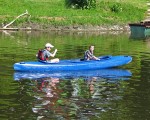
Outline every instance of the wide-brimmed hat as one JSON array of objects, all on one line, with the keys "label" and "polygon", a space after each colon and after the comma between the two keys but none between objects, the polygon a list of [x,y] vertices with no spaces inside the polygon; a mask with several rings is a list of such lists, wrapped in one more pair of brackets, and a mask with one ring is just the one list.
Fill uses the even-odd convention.
[{"label": "wide-brimmed hat", "polygon": [[54,46],[49,43],[46,43],[45,45],[46,49],[48,47],[53,48]]}]

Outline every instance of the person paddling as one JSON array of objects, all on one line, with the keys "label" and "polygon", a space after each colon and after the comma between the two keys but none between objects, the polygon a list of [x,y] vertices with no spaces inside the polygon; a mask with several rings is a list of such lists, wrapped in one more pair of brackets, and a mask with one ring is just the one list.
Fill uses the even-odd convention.
[{"label": "person paddling", "polygon": [[89,50],[86,50],[84,54],[84,60],[101,60],[95,56],[94,57],[93,51],[94,53],[94,45],[90,45],[89,48]]},{"label": "person paddling", "polygon": [[48,60],[50,59],[47,58],[51,57],[55,57],[56,53],[57,53],[57,49],[54,49],[56,50],[52,53],[50,52],[51,48],[55,47],[49,43],[46,43],[45,45],[45,49],[44,50],[40,50],[38,54],[38,60],[43,61],[45,61],[55,63],[59,62],[59,59],[57,58]]}]

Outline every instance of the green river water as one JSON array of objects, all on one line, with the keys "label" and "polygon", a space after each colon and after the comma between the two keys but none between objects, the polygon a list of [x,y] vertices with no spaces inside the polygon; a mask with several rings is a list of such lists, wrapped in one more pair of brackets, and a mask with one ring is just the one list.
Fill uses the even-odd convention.
[{"label": "green river water", "polygon": [[[3,120],[77,120],[146,120],[150,120],[150,42],[149,38],[142,40],[131,39],[129,33],[120,33],[86,32],[38,32],[40,31],[32,32],[28,31],[20,32],[13,32],[1,31],[0,34],[0,106],[0,119]],[[32,61],[36,60],[36,54],[39,49],[43,49],[46,42],[49,42],[57,48],[58,50],[56,57],[60,59],[65,59],[82,58],[84,52],[91,44],[95,45],[95,50],[94,52],[96,56],[107,55],[130,55],[133,59],[131,63],[117,68],[118,70],[122,69],[131,73],[131,76],[124,76],[120,78],[108,77],[83,76],[75,78],[71,76],[67,78],[63,77],[55,78],[51,78],[51,77],[35,79],[26,78],[18,80],[15,80],[14,75],[17,72],[13,70],[13,64],[22,61]]]}]

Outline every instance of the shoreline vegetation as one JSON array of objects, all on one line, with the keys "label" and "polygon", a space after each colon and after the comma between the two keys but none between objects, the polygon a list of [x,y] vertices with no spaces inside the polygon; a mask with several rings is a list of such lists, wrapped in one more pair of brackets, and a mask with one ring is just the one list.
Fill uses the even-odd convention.
[{"label": "shoreline vegetation", "polygon": [[[1,26],[0,27],[1,29],[15,19],[16,19],[13,23],[7,27],[7,29],[12,28],[16,29],[17,30],[45,30],[49,31],[53,30],[66,31],[126,31],[130,30],[128,24],[134,22],[139,22],[144,20],[146,16],[147,4],[146,6],[147,0],[132,0],[134,1],[126,0],[97,0],[95,9],[77,9],[73,7],[69,8],[65,6],[65,0],[25,0],[21,1],[15,0],[0,0],[1,5],[0,12],[1,12],[0,19]],[[29,14],[28,16],[23,16],[18,19],[15,18],[19,15],[26,11],[27,10]]]}]

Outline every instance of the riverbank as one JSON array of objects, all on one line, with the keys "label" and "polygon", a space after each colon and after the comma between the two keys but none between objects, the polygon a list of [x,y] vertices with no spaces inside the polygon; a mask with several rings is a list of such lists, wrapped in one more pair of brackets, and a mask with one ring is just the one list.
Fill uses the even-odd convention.
[{"label": "riverbank", "polygon": [[16,0],[10,2],[10,0],[4,0],[0,10],[1,14],[0,17],[0,21],[2,24],[1,28],[2,28],[15,18],[26,10],[30,13],[27,17],[23,17],[18,19],[10,26],[8,27],[21,29],[24,28],[30,30],[30,29],[35,30],[44,30],[48,31],[50,30],[81,31],[94,31],[117,30],[115,31],[121,30],[125,31],[129,30],[128,23],[134,22],[138,22],[144,20],[145,16],[146,6],[146,0],[140,1],[142,0],[133,0],[135,1],[124,0],[118,1],[114,0],[110,0],[104,1],[106,0],[97,1],[97,4],[96,9],[84,10],[79,9],[67,8],[65,6],[64,0],[27,0],[20,1]]},{"label": "riverbank", "polygon": [[126,24],[120,25],[76,25],[56,26],[44,24],[34,23],[26,23],[24,24],[20,24],[22,25],[18,26],[18,29],[25,28],[28,30],[33,30],[48,31],[129,31],[130,27],[129,29],[128,23],[126,26]]}]

